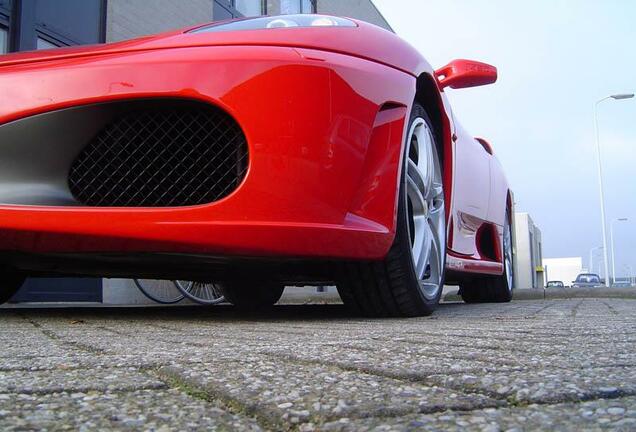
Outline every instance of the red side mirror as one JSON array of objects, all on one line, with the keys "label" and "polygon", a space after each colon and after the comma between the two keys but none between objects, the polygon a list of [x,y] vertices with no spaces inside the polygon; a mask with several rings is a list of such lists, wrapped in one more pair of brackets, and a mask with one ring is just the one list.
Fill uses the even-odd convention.
[{"label": "red side mirror", "polygon": [[437,79],[440,89],[448,87],[455,89],[479,86],[495,83],[497,79],[497,68],[488,64],[470,60],[461,60],[454,60],[447,65],[435,71],[435,75]]}]

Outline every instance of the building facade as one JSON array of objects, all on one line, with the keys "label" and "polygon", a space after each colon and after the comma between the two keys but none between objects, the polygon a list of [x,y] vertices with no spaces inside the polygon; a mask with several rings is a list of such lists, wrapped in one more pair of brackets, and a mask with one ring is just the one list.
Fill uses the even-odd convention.
[{"label": "building facade", "polygon": [[390,30],[392,29],[370,0],[159,0],[0,0],[0,54],[11,52],[118,41],[213,21],[249,16],[306,13],[320,13],[347,16],[367,21]]},{"label": "building facade", "polygon": [[513,221],[514,233],[514,252],[515,256],[514,265],[514,286],[521,289],[528,288],[541,288],[545,285],[545,280],[542,262],[542,241],[540,229],[536,226],[528,213],[515,212]]},{"label": "building facade", "polygon": [[549,281],[562,281],[566,287],[571,285],[571,284],[576,278],[578,274],[583,272],[582,257],[567,257],[563,258],[553,258],[543,259],[543,264],[546,283]]},{"label": "building facade", "polygon": [[[0,0],[0,54],[12,52],[119,41],[210,22],[249,16],[308,13],[318,13],[345,16],[367,21],[391,31],[391,27],[374,6],[371,0]],[[143,304],[148,302],[130,280],[72,279],[43,280],[30,279],[12,301],[99,302],[114,304]]]}]

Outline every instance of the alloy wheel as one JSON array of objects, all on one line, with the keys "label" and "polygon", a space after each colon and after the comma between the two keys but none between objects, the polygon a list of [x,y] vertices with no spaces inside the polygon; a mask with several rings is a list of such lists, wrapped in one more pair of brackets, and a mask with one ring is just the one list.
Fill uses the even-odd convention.
[{"label": "alloy wheel", "polygon": [[504,261],[505,270],[506,276],[506,281],[510,292],[513,288],[513,267],[512,244],[512,240],[510,223],[506,220],[503,237]]},{"label": "alloy wheel", "polygon": [[442,173],[436,146],[431,129],[423,118],[416,118],[411,125],[408,141],[406,183],[408,211],[408,224],[412,258],[421,293],[426,299],[433,299],[437,297],[442,286],[443,270],[446,247],[445,213],[444,202]]}]

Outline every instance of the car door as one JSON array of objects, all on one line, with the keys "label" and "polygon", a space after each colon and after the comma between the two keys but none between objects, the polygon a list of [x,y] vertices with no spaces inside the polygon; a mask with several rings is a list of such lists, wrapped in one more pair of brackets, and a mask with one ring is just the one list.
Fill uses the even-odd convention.
[{"label": "car door", "polygon": [[491,188],[491,178],[490,155],[481,143],[465,131],[457,122],[454,137],[454,179],[451,216],[452,234],[449,238],[449,249],[456,253],[471,256],[476,254],[476,235],[479,228],[488,217]]}]

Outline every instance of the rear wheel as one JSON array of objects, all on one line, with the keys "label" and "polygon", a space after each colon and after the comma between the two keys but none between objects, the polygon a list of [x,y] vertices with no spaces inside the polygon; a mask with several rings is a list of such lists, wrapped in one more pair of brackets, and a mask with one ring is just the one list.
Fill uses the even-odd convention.
[{"label": "rear wheel", "polygon": [[345,304],[359,313],[369,316],[418,316],[431,314],[437,306],[442,292],[446,251],[446,227],[443,182],[439,148],[431,121],[422,106],[415,104],[411,112],[398,198],[398,213],[395,239],[385,259],[378,262],[360,262],[343,264],[338,273],[338,290]]},{"label": "rear wheel", "polygon": [[24,283],[25,279],[23,275],[13,272],[0,272],[0,304],[3,304],[7,302],[17,293]]},{"label": "rear wheel", "polygon": [[504,226],[503,239],[503,247],[504,269],[503,274],[498,276],[484,277],[468,280],[460,285],[460,294],[463,300],[467,303],[495,303],[510,302],[512,299],[514,279],[513,268],[512,237],[509,211],[507,212]]},{"label": "rear wheel", "polygon": [[245,310],[256,310],[270,307],[277,303],[282,295],[285,287],[282,283],[273,282],[261,283],[253,281],[230,281],[218,285],[225,300],[238,308]]}]

